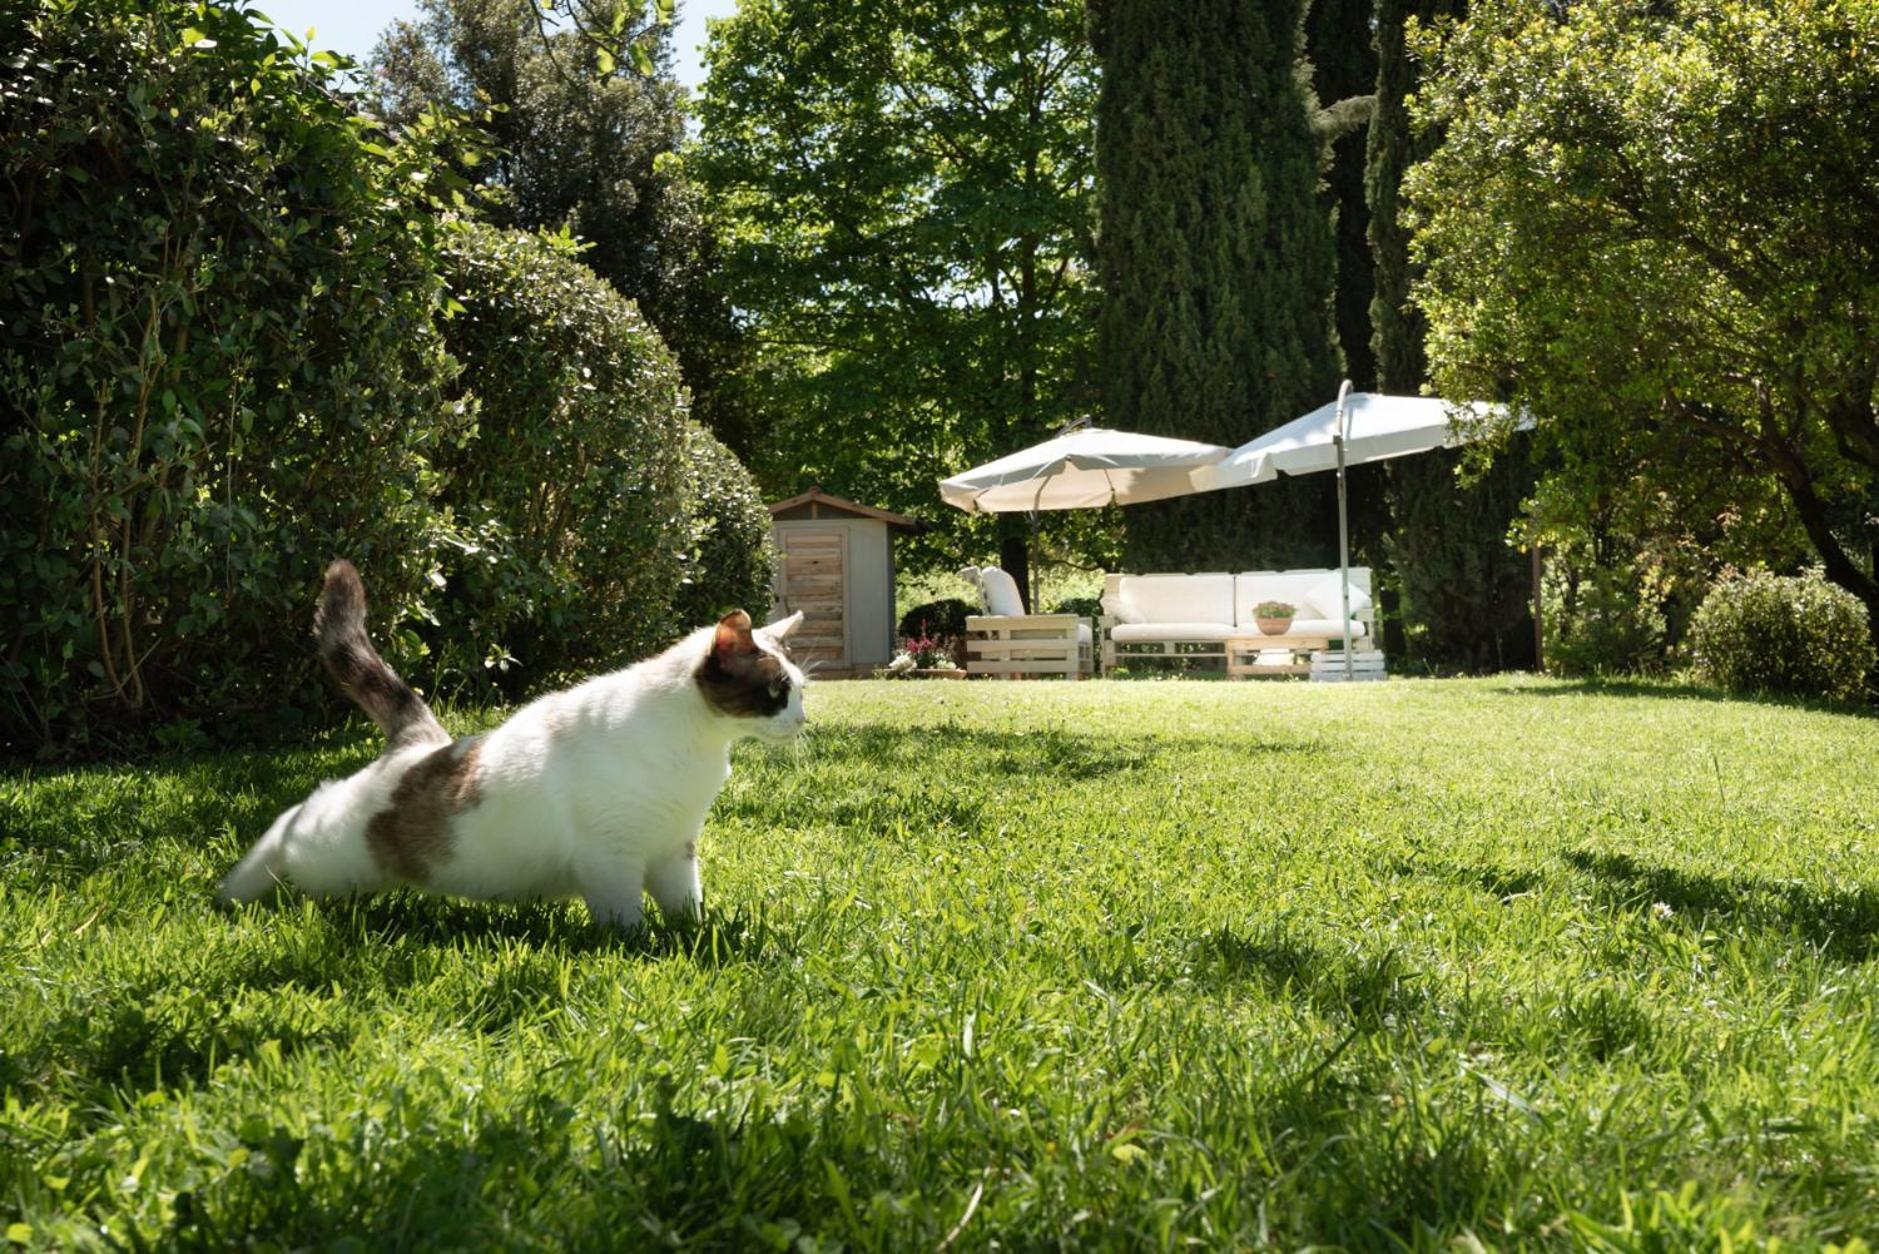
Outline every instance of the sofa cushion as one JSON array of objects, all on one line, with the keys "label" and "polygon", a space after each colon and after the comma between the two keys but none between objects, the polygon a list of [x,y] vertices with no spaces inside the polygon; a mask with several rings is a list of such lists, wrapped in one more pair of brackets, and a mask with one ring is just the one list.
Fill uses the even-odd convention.
[{"label": "sofa cushion", "polygon": [[988,614],[1000,616],[1024,615],[1025,611],[1015,580],[1009,573],[998,567],[985,567],[978,571]]},{"label": "sofa cushion", "polygon": [[[1269,638],[1342,638],[1343,626],[1337,619],[1309,618],[1294,617],[1283,636]],[[1255,627],[1237,629],[1235,634],[1244,638],[1268,638]],[[1351,625],[1351,637],[1355,639],[1366,634],[1367,628],[1363,622],[1353,618]]]},{"label": "sofa cushion", "polygon": [[1108,638],[1117,643],[1175,642],[1186,641],[1222,641],[1240,633],[1230,624],[1210,622],[1154,622],[1150,623],[1124,623],[1111,627]]},{"label": "sofa cushion", "polygon": [[1178,573],[1120,577],[1117,588],[1115,617],[1123,624],[1179,624],[1212,623],[1229,627],[1233,622],[1233,576],[1226,574],[1183,575]]},{"label": "sofa cushion", "polygon": [[[1238,624],[1249,629],[1254,627],[1254,609],[1261,602],[1274,600],[1292,604],[1297,618],[1334,619],[1341,617],[1339,599],[1335,592],[1340,580],[1337,569],[1304,569],[1289,571],[1244,571],[1235,576],[1234,609]],[[1367,567],[1351,567],[1352,615],[1358,615],[1360,602],[1366,605],[1371,572]],[[1334,590],[1329,604],[1320,604],[1318,590],[1322,584]]]}]

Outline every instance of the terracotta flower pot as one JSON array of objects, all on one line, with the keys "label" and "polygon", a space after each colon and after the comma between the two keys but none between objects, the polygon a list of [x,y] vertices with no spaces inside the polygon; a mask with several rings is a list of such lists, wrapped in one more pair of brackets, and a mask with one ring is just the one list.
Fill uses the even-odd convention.
[{"label": "terracotta flower pot", "polygon": [[1283,636],[1289,631],[1293,618],[1256,617],[1255,622],[1260,631],[1264,634],[1272,636]]}]

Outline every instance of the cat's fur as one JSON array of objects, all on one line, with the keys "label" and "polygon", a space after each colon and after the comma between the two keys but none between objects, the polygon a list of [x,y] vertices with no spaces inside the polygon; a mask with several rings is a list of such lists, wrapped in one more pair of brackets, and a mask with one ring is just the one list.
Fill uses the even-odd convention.
[{"label": "cat's fur", "polygon": [[745,736],[787,741],[804,727],[803,674],[781,651],[801,614],[756,631],[741,609],[644,662],[537,700],[488,733],[453,741],[423,700],[385,664],[366,636],[364,590],[352,564],[338,560],[328,570],[314,625],[320,656],[337,681],[386,734],[386,749],[373,763],[345,779],[328,781],[279,817],[219,887],[227,901],[253,901],[284,879],[316,897],[408,886],[455,896],[508,900],[582,897],[597,921],[631,928],[643,919],[642,893],[649,890],[667,920],[700,913],[702,903],[696,843],[708,809],[730,773],[730,746]]}]

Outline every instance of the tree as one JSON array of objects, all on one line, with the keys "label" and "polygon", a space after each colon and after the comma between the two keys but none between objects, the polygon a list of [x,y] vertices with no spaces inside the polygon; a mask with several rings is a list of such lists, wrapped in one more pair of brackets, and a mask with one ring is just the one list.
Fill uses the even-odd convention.
[{"label": "tree", "polygon": [[1529,411],[1560,464],[1553,476],[1684,497],[1682,445],[1696,440],[1733,469],[1739,499],[1754,501],[1768,485],[1783,494],[1830,580],[1861,597],[1878,634],[1879,430],[1873,397],[1879,362],[1872,317],[1879,306],[1879,206],[1870,177],[1879,155],[1879,7],[1786,0],[1691,0],[1669,17],[1662,6],[1557,6],[1537,0],[1497,0],[1476,5],[1471,22],[1431,41],[1425,115],[1447,138],[1408,181],[1426,273],[1417,294],[1429,317],[1434,380],[1450,393],[1496,393]]},{"label": "tree", "polygon": [[554,231],[565,226],[587,244],[582,260],[624,295],[634,300],[675,353],[692,392],[694,415],[737,447],[747,444],[749,418],[739,402],[737,334],[727,304],[713,297],[705,276],[715,265],[711,235],[695,194],[668,159],[685,139],[683,88],[670,75],[669,7],[623,0],[561,0],[552,12],[519,0],[422,0],[422,20],[392,24],[373,53],[371,82],[380,113],[400,125],[441,104],[481,118],[491,149],[476,171],[497,193],[478,207],[493,224]]},{"label": "tree", "polygon": [[[1504,467],[1460,481],[1461,458],[1437,451],[1392,462],[1384,468],[1388,529],[1381,549],[1388,565],[1382,582],[1386,647],[1419,664],[1439,668],[1494,669],[1533,661],[1529,570],[1506,538],[1533,483],[1522,451],[1519,474]],[[1375,291],[1370,310],[1379,391],[1416,395],[1426,382],[1425,321],[1409,295],[1415,274],[1400,196],[1405,172],[1438,145],[1438,130],[1413,131],[1408,109],[1416,84],[1416,66],[1406,39],[1410,25],[1458,15],[1465,7],[1460,0],[1378,0],[1376,15],[1377,76],[1375,113],[1368,137],[1366,180]]]},{"label": "tree", "polygon": [[[757,465],[772,492],[816,484],[872,503],[931,515],[938,477],[1039,439],[1087,406],[1091,295],[1094,70],[1079,4],[1067,0],[1011,5],[984,0],[841,0],[816,6],[748,0],[734,17],[713,27],[698,146],[685,163],[706,188],[725,239],[721,280],[747,321],[754,345],[753,402],[767,417]],[[980,521],[949,513],[923,540],[928,555],[958,561],[987,529]],[[1001,562],[1026,586],[1023,518],[1000,518]]]},{"label": "tree", "polygon": [[[1370,306],[1375,286],[1370,246],[1366,180],[1368,127],[1356,128],[1334,141],[1325,192],[1335,218],[1336,262],[1336,330],[1345,363],[1345,373],[1357,390],[1376,390],[1376,368],[1372,340]],[[1372,30],[1373,0],[1314,0],[1306,24],[1306,52],[1313,68],[1313,86],[1319,100],[1337,101],[1375,93],[1378,57]]]},{"label": "tree", "polygon": [[[1091,36],[1103,60],[1097,151],[1102,225],[1102,304],[1098,334],[1105,417],[1114,426],[1236,445],[1321,403],[1335,393],[1341,372],[1331,315],[1335,254],[1329,218],[1317,196],[1323,139],[1314,131],[1317,103],[1296,69],[1302,46],[1303,0],[1239,0],[1172,6],[1148,0],[1105,0],[1091,6]],[[1301,479],[1242,493],[1218,493],[1135,507],[1126,514],[1129,561],[1146,569],[1322,561],[1335,552],[1334,486],[1326,479]]]}]

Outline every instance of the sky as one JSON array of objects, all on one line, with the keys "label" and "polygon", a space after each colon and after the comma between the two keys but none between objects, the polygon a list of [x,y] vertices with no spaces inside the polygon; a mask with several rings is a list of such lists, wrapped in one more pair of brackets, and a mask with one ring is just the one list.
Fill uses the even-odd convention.
[{"label": "sky", "polygon": [[[300,38],[310,26],[316,29],[313,47],[341,53],[362,61],[369,55],[381,31],[394,20],[418,17],[417,0],[251,0],[252,6]],[[696,91],[703,78],[702,54],[706,17],[727,17],[735,11],[737,0],[679,0],[674,47],[674,72],[679,81]]]}]

